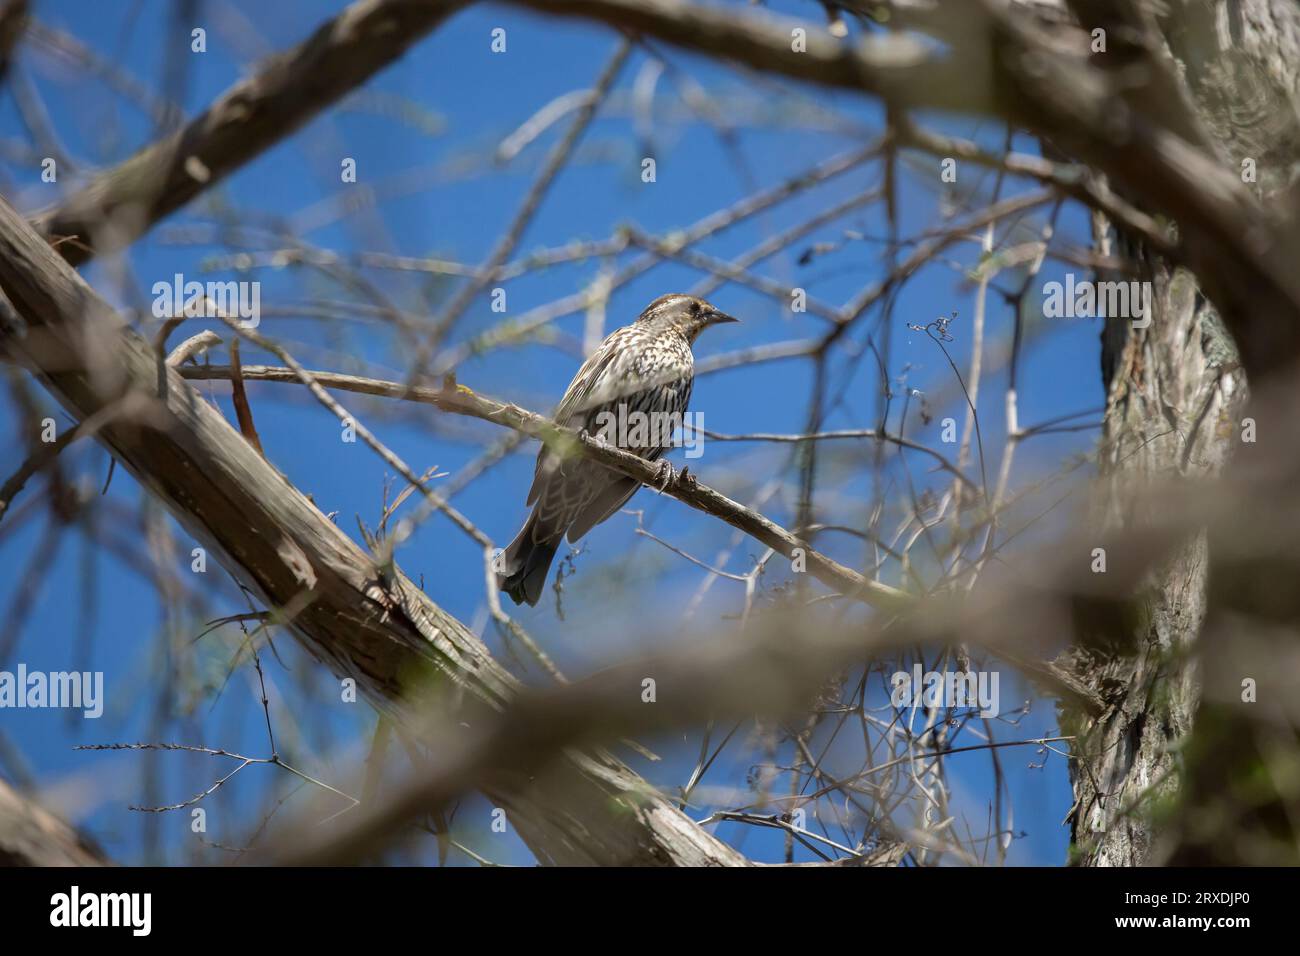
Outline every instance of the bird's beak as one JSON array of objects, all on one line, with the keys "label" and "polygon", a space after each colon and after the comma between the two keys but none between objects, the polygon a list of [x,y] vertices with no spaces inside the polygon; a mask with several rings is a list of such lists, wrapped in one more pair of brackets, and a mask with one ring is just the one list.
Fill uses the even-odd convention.
[{"label": "bird's beak", "polygon": [[714,310],[709,313],[707,324],[712,325],[730,323],[736,323],[740,321],[737,318],[716,310]]}]

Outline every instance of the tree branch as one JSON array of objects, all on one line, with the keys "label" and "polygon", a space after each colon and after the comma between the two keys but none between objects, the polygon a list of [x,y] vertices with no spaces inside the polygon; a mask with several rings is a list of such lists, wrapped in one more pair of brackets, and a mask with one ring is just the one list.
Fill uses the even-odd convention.
[{"label": "tree branch", "polygon": [[108,863],[100,851],[73,828],[46,810],[38,803],[22,795],[0,779],[0,866],[102,866]]},{"label": "tree branch", "polygon": [[96,178],[61,205],[36,216],[36,224],[43,234],[55,239],[76,238],[59,244],[59,252],[76,266],[102,251],[127,246],[161,219],[295,131],[318,112],[406,53],[407,49],[464,4],[465,0],[359,0],[325,23],[298,47],[273,57],[254,76],[235,85],[187,125]]},{"label": "tree branch", "polygon": [[[577,431],[561,428],[545,417],[511,404],[498,402],[478,394],[462,384],[449,389],[407,387],[398,383],[312,370],[311,377],[323,386],[393,398],[403,398],[431,405],[446,412],[482,419],[551,443],[569,444],[588,458],[657,489],[661,471],[655,464]],[[838,592],[883,610],[900,611],[912,604],[911,596],[893,587],[870,579],[816,551],[807,543],[773,521],[690,477],[679,476],[662,488],[663,492],[695,509],[718,518],[789,558],[796,549],[802,549],[810,573],[824,584]],[[287,367],[244,366],[241,373],[246,380],[300,382],[297,372]],[[197,366],[181,369],[185,378],[230,380],[233,373],[229,366]]]}]

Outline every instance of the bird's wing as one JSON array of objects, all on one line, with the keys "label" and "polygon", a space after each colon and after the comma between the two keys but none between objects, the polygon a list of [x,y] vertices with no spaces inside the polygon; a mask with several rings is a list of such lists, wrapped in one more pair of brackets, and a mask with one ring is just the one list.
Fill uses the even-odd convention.
[{"label": "bird's wing", "polygon": [[[569,542],[576,542],[593,528],[613,515],[629,500],[639,487],[639,482],[625,476],[609,475],[608,480],[597,485],[599,489],[575,516],[567,534]],[[691,378],[684,378],[665,386],[656,386],[629,397],[628,404],[635,410],[667,413],[684,412],[688,406],[693,383]],[[628,448],[650,461],[658,461],[667,450],[667,446],[657,444],[646,447]]]},{"label": "bird's wing", "polygon": [[[652,413],[684,413],[689,403],[693,377],[688,373],[672,380],[648,381],[644,367],[637,365],[637,357],[645,351],[638,347],[641,329],[626,327],[612,332],[576,373],[554,415],[556,423],[566,427],[585,428],[593,435],[603,430],[604,423],[597,421],[602,412],[617,411],[622,405],[629,411]],[[638,483],[578,457],[563,458],[545,444],[538,454],[534,479],[527,498],[528,506],[541,501],[546,511],[567,511],[570,541],[575,541],[620,509],[637,489]],[[646,435],[651,444],[633,448],[612,434],[606,436],[622,447],[652,461],[658,459],[666,449],[657,436]],[[684,355],[689,367],[690,353],[688,348]]]},{"label": "bird's wing", "polygon": [[570,542],[576,542],[591,530],[594,526],[603,522],[617,512],[632,496],[638,490],[639,482],[623,475],[603,487],[599,493],[578,512],[568,530],[567,537]]},{"label": "bird's wing", "polygon": [[[623,328],[610,334],[584,363],[571,381],[553,416],[556,423],[566,427],[585,427],[601,409],[594,406],[606,398],[598,392],[609,390],[610,383],[620,378],[618,364],[625,359],[626,351],[623,347]],[[534,479],[526,500],[526,505],[533,505],[544,486],[560,465],[560,459],[545,443],[537,456]]]},{"label": "bird's wing", "polygon": [[626,341],[631,327],[612,332],[584,363],[569,385],[554,415],[556,423],[569,427],[578,427],[611,401],[619,397],[619,388],[625,385],[629,352]]}]

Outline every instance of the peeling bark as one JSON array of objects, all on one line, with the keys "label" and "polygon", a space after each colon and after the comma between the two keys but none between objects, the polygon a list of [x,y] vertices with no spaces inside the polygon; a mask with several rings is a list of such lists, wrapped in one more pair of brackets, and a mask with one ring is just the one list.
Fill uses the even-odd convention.
[{"label": "peeling bark", "polygon": [[[1074,863],[1096,866],[1140,865],[1159,861],[1160,821],[1175,801],[1182,798],[1183,770],[1179,750],[1188,740],[1200,700],[1200,676],[1189,655],[1207,620],[1210,550],[1202,535],[1145,584],[1140,627],[1109,647],[1076,651],[1075,663],[1091,687],[1107,701],[1110,710],[1098,720],[1084,722],[1072,769]],[[1102,365],[1110,374],[1102,452],[1102,524],[1140,526],[1143,516],[1126,507],[1126,488],[1175,476],[1215,476],[1224,469],[1238,438],[1240,413],[1246,401],[1245,381],[1231,337],[1190,273],[1152,257],[1147,264],[1154,297],[1150,327],[1129,331],[1125,320],[1108,320]],[[1171,5],[1160,26],[1184,96],[1221,160],[1234,169],[1249,157],[1258,171],[1257,194],[1272,201],[1289,187],[1300,140],[1295,108],[1300,52],[1300,9],[1276,0],[1182,1]]]}]

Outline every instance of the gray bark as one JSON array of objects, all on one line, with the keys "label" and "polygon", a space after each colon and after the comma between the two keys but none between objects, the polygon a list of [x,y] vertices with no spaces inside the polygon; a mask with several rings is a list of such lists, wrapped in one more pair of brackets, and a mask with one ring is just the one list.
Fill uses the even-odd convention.
[{"label": "gray bark", "polygon": [[359,0],[322,25],[305,42],[269,60],[253,76],[233,86],[185,126],[98,177],[59,206],[38,216],[38,226],[46,235],[62,240],[59,250],[70,263],[79,264],[104,251],[127,246],[158,221],[269,148],[393,61],[464,4],[465,0]]},{"label": "gray bark", "polygon": [[0,780],[0,866],[101,866],[108,863],[98,849],[71,826]]},{"label": "gray bark", "polygon": [[[1178,752],[1192,730],[1200,699],[1200,673],[1189,654],[1207,619],[1210,551],[1202,535],[1146,582],[1137,629],[1109,644],[1075,651],[1075,666],[1110,708],[1100,719],[1081,721],[1072,772],[1075,802],[1072,819],[1073,860],[1081,865],[1112,866],[1159,862],[1160,814],[1182,797],[1183,771]],[[1246,391],[1235,345],[1192,275],[1152,256],[1147,262],[1153,289],[1153,313],[1149,328],[1129,330],[1127,321],[1108,321],[1102,365],[1110,378],[1101,459],[1104,483],[1100,520],[1111,526],[1141,524],[1143,517],[1126,504],[1126,489],[1170,477],[1218,475],[1237,444]],[[1187,1],[1173,4],[1159,26],[1185,101],[1223,163],[1239,170],[1244,159],[1255,160],[1260,196],[1272,200],[1289,186],[1300,137],[1294,108],[1300,16],[1294,4],[1269,0]]]}]

